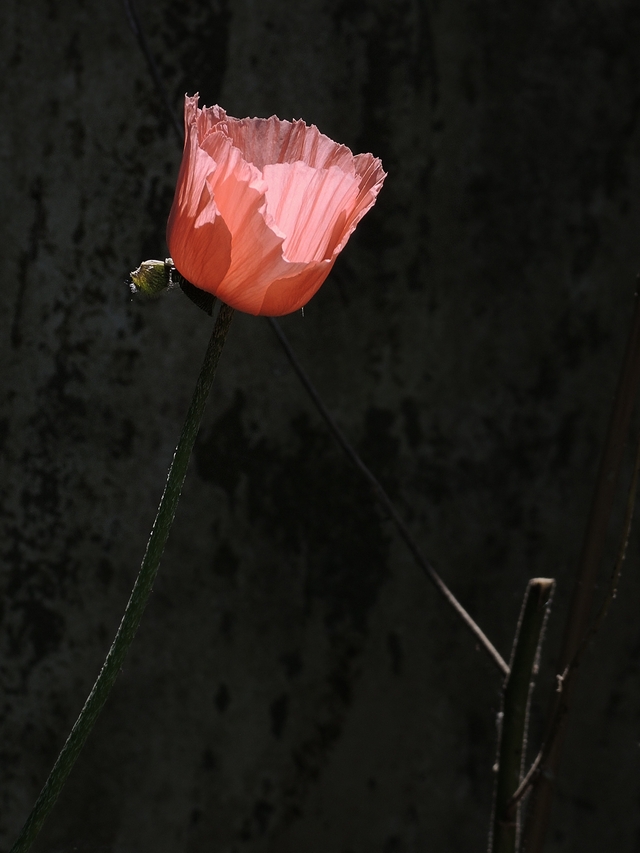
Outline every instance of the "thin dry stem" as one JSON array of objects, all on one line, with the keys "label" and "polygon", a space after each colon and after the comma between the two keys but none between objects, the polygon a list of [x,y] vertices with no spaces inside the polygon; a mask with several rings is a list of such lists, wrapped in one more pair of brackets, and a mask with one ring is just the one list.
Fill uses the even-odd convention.
[{"label": "thin dry stem", "polygon": [[[584,636],[579,647],[570,663],[561,674],[557,675],[557,693],[566,692],[568,686],[583,658],[589,644],[601,626],[617,593],[623,563],[625,559],[634,515],[640,469],[640,437],[639,435],[633,472],[628,494],[623,530],[617,557],[606,595],[596,617]],[[527,773],[509,801],[511,807],[524,797],[534,782],[539,769],[548,756],[553,746],[561,721],[568,709],[565,703],[558,702],[555,709],[548,736]]]}]

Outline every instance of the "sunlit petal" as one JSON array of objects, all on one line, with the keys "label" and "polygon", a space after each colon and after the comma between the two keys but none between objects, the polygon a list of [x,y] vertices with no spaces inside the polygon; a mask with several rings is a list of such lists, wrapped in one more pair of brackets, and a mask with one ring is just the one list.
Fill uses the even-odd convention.
[{"label": "sunlit petal", "polygon": [[369,153],[355,156],[345,146],[334,142],[315,127],[300,121],[283,121],[274,116],[268,119],[234,119],[218,106],[198,108],[198,95],[185,98],[185,148],[167,232],[168,243],[177,270],[196,286],[215,294],[231,306],[250,313],[274,316],[289,313],[305,305],[327,277],[336,258],[363,215],[374,204],[385,177],[380,161]]}]

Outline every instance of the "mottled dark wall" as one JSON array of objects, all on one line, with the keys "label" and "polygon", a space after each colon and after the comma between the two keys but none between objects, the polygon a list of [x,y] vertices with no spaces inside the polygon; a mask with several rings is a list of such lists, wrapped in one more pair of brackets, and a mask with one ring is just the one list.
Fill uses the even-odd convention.
[{"label": "mottled dark wall", "polygon": [[[472,613],[507,656],[526,580],[553,574],[559,583],[539,698],[547,693],[555,654],[640,266],[640,9],[635,2],[434,2],[230,0],[202,3],[140,1],[139,12],[176,112],[186,89],[234,114],[302,117],[353,148],[381,155],[389,175],[377,206],[362,223],[323,289],[305,310],[282,324],[329,407],[397,502],[419,542]],[[233,325],[165,559],[141,630],[111,698],[38,845],[38,851],[340,853],[483,850],[488,823],[499,677],[427,583],[316,415],[265,321],[238,315]],[[2,299],[2,516],[0,830],[5,848],[16,835],[98,671],[135,576],[211,324],[179,292],[154,303],[130,302],[123,280],[144,257],[164,257],[164,228],[181,155],[120,3],[7,2],[0,37]],[[640,851],[639,551],[635,538],[614,612],[586,661],[550,834],[549,851]]]}]

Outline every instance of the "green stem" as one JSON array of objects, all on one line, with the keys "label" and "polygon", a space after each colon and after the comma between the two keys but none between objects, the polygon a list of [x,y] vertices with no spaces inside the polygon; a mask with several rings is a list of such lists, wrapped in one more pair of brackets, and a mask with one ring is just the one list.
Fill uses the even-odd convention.
[{"label": "green stem", "polygon": [[234,310],[222,303],[204,359],[186,418],[167,477],[165,488],[158,509],[141,567],[115,638],[96,681],[17,840],[9,853],[25,853],[30,848],[52,808],[113,686],[137,630],[152,589],[180,496],[192,450]]},{"label": "green stem", "polygon": [[528,710],[534,667],[542,640],[545,618],[555,581],[544,578],[535,578],[529,581],[514,642],[509,674],[506,679],[503,691],[501,732],[498,754],[498,773],[496,783],[492,831],[489,849],[491,853],[515,853],[516,849],[519,823],[519,803],[512,802],[512,796],[518,787],[522,776],[524,755],[526,747]]}]

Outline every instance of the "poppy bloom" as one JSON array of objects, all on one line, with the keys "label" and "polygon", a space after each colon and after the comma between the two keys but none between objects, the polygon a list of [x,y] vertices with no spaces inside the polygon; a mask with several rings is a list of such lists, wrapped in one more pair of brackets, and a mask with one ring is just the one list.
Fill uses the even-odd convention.
[{"label": "poppy bloom", "polygon": [[176,191],[167,227],[167,243],[178,273],[194,285],[213,294],[232,307],[254,315],[280,316],[302,308],[320,287],[357,224],[374,203],[385,177],[380,160],[367,153],[354,156],[348,148],[335,142],[302,121],[229,117],[220,106],[199,109],[197,95],[185,98],[185,145]]}]

